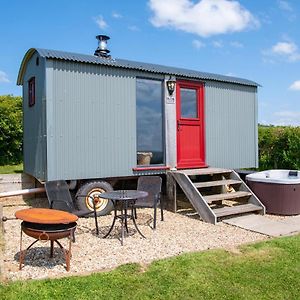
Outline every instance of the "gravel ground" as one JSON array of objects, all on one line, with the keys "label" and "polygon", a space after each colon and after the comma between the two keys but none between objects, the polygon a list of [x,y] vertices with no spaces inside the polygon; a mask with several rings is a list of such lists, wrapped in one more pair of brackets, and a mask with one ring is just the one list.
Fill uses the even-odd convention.
[{"label": "gravel ground", "polygon": [[[5,244],[2,265],[2,275],[8,280],[49,278],[73,275],[87,274],[98,271],[109,270],[126,263],[137,263],[146,264],[152,261],[177,255],[188,252],[200,251],[215,248],[224,248],[232,251],[236,246],[269,238],[266,236],[222,223],[215,225],[202,222],[197,216],[189,216],[179,213],[175,214],[165,210],[165,222],[157,221],[157,230],[153,231],[150,227],[153,209],[140,209],[138,213],[138,224],[139,228],[147,238],[142,238],[129,222],[129,234],[124,240],[124,246],[121,246],[119,238],[120,234],[120,226],[119,222],[109,238],[104,239],[102,237],[108,229],[112,221],[112,215],[99,217],[100,235],[95,235],[94,218],[83,218],[79,219],[76,231],[76,241],[72,246],[71,272],[66,272],[64,256],[61,250],[56,246],[54,253],[54,258],[49,259],[49,243],[38,242],[26,253],[25,265],[20,272],[18,269],[20,234],[20,220],[10,220],[4,223],[4,236]],[[4,215],[11,218],[17,210],[27,207],[15,205],[4,207]],[[27,246],[34,240],[30,237],[23,235],[23,247]],[[67,247],[68,239],[61,239],[60,242]]]}]

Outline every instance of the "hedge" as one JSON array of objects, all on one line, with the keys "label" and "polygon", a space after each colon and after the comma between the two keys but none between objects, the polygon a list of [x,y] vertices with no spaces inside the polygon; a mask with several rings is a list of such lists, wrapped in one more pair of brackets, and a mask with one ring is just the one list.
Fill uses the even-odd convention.
[{"label": "hedge", "polygon": [[300,127],[278,126],[279,127],[271,126],[259,126],[259,166],[260,170],[273,169],[289,169],[300,170]]},{"label": "hedge", "polygon": [[15,97],[11,95],[5,95],[0,97],[0,165],[13,164],[17,164],[22,162],[22,138],[23,134],[22,125],[22,97]]}]

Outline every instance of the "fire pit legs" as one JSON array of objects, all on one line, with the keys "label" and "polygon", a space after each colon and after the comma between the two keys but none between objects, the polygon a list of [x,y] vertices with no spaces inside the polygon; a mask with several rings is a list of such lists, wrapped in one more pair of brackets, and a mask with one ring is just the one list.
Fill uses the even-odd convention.
[{"label": "fire pit legs", "polygon": [[65,250],[66,264],[66,270],[68,271],[70,270],[70,266],[71,252],[71,247],[72,243],[71,236],[70,234],[69,243],[69,251],[67,250]]},{"label": "fire pit legs", "polygon": [[[54,241],[61,249],[63,251],[66,263],[66,270],[68,271],[70,270],[71,248],[73,238],[76,227],[76,222],[74,226],[58,234],[57,232],[53,232],[42,230],[32,229],[26,226],[25,221],[21,224],[20,247],[19,266],[19,270],[21,270],[24,264],[26,253],[33,245],[39,241],[45,242],[50,241],[50,258],[53,258],[54,254]],[[27,235],[37,239],[29,245],[24,251],[23,248],[23,230]],[[60,238],[69,238],[69,248],[65,249],[57,239]]]},{"label": "fire pit legs", "polygon": [[[72,231],[71,233],[70,231],[69,242],[69,250],[65,249],[61,244],[61,243],[56,240],[50,242],[56,242],[59,246],[63,252],[65,257],[66,265],[66,270],[69,271],[70,269],[70,260],[72,255],[71,252],[71,248],[73,240],[74,235],[74,231]],[[53,254],[53,250],[52,248],[52,252]]]},{"label": "fire pit legs", "polygon": [[24,259],[24,254],[22,248],[22,234],[23,232],[21,228],[20,241],[20,247],[19,262],[19,270],[21,270]]},{"label": "fire pit legs", "polygon": [[[70,271],[71,247],[72,241],[75,240],[75,232],[78,218],[77,216],[67,212],[53,209],[37,208],[30,208],[17,211],[15,214],[16,218],[24,221],[21,224],[20,244],[19,265],[19,270],[21,270],[23,265],[25,262],[26,251],[30,249],[38,241],[46,242],[50,241],[50,258],[54,257],[54,242],[56,242],[63,251],[66,263],[66,270]],[[35,241],[29,245],[26,250],[23,250],[23,232],[27,235],[35,239]],[[68,250],[63,247],[58,240],[64,238],[69,238],[69,248]]]},{"label": "fire pit legs", "polygon": [[53,258],[54,250],[54,240],[51,240],[50,243],[50,258]]}]

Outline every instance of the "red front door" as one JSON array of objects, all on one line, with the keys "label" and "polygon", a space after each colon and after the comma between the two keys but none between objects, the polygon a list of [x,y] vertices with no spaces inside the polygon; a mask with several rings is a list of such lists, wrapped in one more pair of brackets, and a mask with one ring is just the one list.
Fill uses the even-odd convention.
[{"label": "red front door", "polygon": [[176,99],[177,121],[177,168],[193,168],[206,167],[205,158],[205,148],[204,125],[204,85],[201,83],[186,81],[176,81]]}]

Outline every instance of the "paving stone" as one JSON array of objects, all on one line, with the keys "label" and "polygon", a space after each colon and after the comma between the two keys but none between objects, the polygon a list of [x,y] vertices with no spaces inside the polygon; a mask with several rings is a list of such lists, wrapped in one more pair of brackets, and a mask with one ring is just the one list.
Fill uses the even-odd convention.
[{"label": "paving stone", "polygon": [[289,219],[279,220],[271,219],[265,216],[260,215],[250,214],[251,215],[240,216],[222,221],[227,224],[232,225],[266,235],[276,237],[280,236],[289,235],[300,232],[300,218],[295,219],[297,220]]}]

